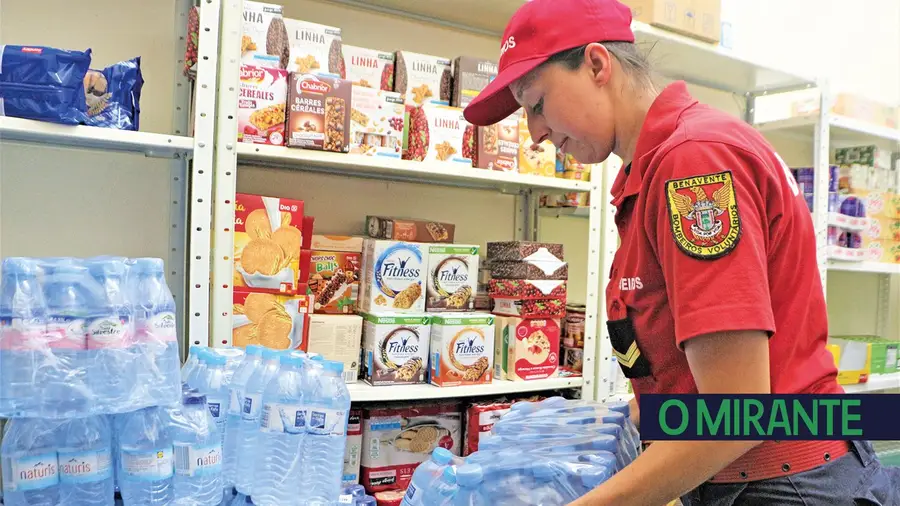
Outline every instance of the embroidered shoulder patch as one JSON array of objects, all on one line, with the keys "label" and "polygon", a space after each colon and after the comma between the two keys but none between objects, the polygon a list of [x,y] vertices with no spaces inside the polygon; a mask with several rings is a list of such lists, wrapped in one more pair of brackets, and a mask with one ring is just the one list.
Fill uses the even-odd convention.
[{"label": "embroidered shoulder patch", "polygon": [[665,187],[671,232],[680,249],[689,256],[700,259],[715,259],[730,253],[736,246],[741,234],[741,225],[731,171],[724,171],[718,173],[666,181]]}]

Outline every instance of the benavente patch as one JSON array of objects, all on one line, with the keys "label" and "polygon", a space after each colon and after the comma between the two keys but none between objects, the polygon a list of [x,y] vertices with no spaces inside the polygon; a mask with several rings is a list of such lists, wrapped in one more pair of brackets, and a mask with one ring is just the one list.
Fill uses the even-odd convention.
[{"label": "benavente patch", "polygon": [[684,253],[699,259],[715,259],[730,253],[736,246],[741,234],[741,224],[731,170],[717,173],[666,181],[665,187],[671,232],[677,244]]}]

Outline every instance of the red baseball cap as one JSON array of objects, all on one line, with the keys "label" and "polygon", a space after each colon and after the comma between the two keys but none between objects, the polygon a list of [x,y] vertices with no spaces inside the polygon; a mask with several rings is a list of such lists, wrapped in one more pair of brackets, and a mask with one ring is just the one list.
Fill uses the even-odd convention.
[{"label": "red baseball cap", "polygon": [[615,0],[531,0],[518,9],[505,29],[502,39],[498,76],[464,109],[465,120],[476,125],[488,125],[496,123],[512,114],[520,107],[509,88],[510,84],[543,63],[551,56],[559,52],[595,42],[634,42],[634,35],[631,29],[632,16],[630,8]]}]

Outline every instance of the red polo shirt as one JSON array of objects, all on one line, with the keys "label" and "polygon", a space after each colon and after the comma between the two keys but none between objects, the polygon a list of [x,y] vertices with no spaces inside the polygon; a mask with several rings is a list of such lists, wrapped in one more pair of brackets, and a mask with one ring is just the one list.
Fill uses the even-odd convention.
[{"label": "red polo shirt", "polygon": [[643,393],[694,393],[698,391],[682,349],[685,342],[695,336],[724,331],[759,330],[769,333],[771,388],[773,393],[840,393],[832,355],[826,350],[827,330],[826,304],[816,261],[816,245],[811,215],[789,170],[762,135],[742,121],[697,102],[689,94],[683,82],[670,84],[652,104],[641,130],[630,170],[620,170],[612,190],[621,245],[615,256],[606,293],[610,335],[618,359],[638,396]]}]

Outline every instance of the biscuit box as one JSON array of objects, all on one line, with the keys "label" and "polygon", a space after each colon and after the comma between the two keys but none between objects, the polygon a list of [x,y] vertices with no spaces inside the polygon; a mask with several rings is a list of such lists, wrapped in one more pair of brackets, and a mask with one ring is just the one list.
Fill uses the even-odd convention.
[{"label": "biscuit box", "polygon": [[434,161],[468,167],[472,167],[472,160],[475,156],[475,140],[476,128],[465,120],[462,109],[437,105],[427,105],[416,107],[407,105],[404,126],[403,159],[417,161]]},{"label": "biscuit box", "polygon": [[267,293],[253,292],[236,287],[233,292],[232,340],[231,344],[236,347],[243,348],[250,344],[261,345],[275,349],[295,349],[306,350],[308,341],[308,324],[306,317],[312,310],[312,298],[305,294],[292,296]]},{"label": "biscuit box", "polygon": [[367,239],[364,244],[359,297],[359,309],[364,312],[373,312],[384,311],[410,313],[423,313],[425,309],[425,288],[427,272],[427,245],[408,242]]},{"label": "biscuit box", "polygon": [[346,71],[342,77],[351,81],[355,89],[359,87],[378,89],[385,91],[393,91],[394,85],[394,67],[395,57],[393,53],[343,44],[342,50],[344,67]]},{"label": "biscuit box", "polygon": [[301,271],[300,267],[304,201],[237,193],[235,200],[235,216],[233,233],[234,245],[234,263],[233,284],[235,288],[245,287],[252,290],[288,294],[296,294]]},{"label": "biscuit box", "polygon": [[402,153],[403,126],[405,110],[401,97],[398,93],[363,87],[353,85],[350,130],[351,141],[350,152],[354,154],[400,158]]},{"label": "biscuit box", "polygon": [[286,68],[291,72],[302,74],[310,73],[315,74],[329,75],[333,77],[343,77],[342,54],[342,37],[340,28],[333,27],[299,20],[285,18],[284,21],[288,36],[289,52],[289,60]]},{"label": "biscuit box", "polygon": [[558,373],[561,327],[559,319],[524,319],[516,317],[498,317],[497,330],[497,342],[495,348],[495,375],[508,380],[535,380],[555,377]]},{"label": "biscuit box", "polygon": [[292,73],[289,81],[287,107],[287,116],[285,137],[287,146],[338,152],[349,152],[350,108],[352,93],[352,86],[349,81],[331,77]]},{"label": "biscuit box", "polygon": [[341,484],[342,488],[359,483],[360,461],[362,450],[362,410],[358,408],[351,408],[349,414],[347,432],[347,439],[345,449],[342,479]]},{"label": "biscuit box", "polygon": [[420,463],[428,459],[435,448],[442,447],[459,456],[462,445],[462,432],[461,407],[456,403],[433,403],[426,405],[422,404],[363,408],[363,450],[361,462],[361,481],[369,494],[390,490],[405,489],[409,486],[412,474]]},{"label": "biscuit box", "polygon": [[257,66],[282,69],[286,69],[289,53],[288,37],[283,18],[283,6],[246,0],[243,3],[243,13],[241,52],[241,63]]},{"label": "biscuit box", "polygon": [[453,62],[453,94],[451,98],[451,106],[464,108],[498,75],[498,63],[495,61],[465,56],[459,56]]},{"label": "biscuit box", "polygon": [[361,255],[357,253],[325,251],[312,250],[310,254],[308,285],[308,293],[314,298],[314,309],[315,313],[338,314],[353,314],[357,305],[361,259]]},{"label": "biscuit box", "polygon": [[480,441],[482,437],[489,437],[494,424],[504,415],[510,411],[511,406],[511,402],[504,402],[482,401],[470,405],[465,412],[465,435],[463,456],[467,456],[474,452],[478,451]]},{"label": "biscuit box", "polygon": [[309,331],[307,352],[321,354],[325,359],[342,362],[344,366],[343,376],[345,383],[353,383],[357,382],[359,370],[359,354],[362,330],[362,318],[357,315],[338,315],[310,314],[308,318]]},{"label": "biscuit box", "polygon": [[432,384],[443,387],[491,383],[493,376],[492,362],[494,345],[495,317],[489,314],[479,313],[461,313],[459,314],[439,314],[433,316],[431,334],[431,353],[430,380]]},{"label": "biscuit box", "polygon": [[376,216],[366,216],[366,226],[367,234],[373,238],[418,242],[452,243],[455,236],[455,225],[453,224],[423,220]]},{"label": "biscuit box", "polygon": [[473,165],[478,168],[508,172],[518,172],[519,144],[518,121],[517,116],[513,115],[495,124],[477,128],[477,134],[475,154],[473,161]]},{"label": "biscuit box", "polygon": [[362,253],[364,237],[356,236],[326,235],[322,235],[316,234],[311,236],[310,249],[315,250],[321,250],[345,252],[353,252]]},{"label": "biscuit box", "polygon": [[435,244],[428,247],[428,275],[426,309],[433,312],[450,311],[471,311],[474,307],[474,300],[477,295],[477,280],[479,260],[479,246],[473,245],[451,245]]},{"label": "biscuit box", "polygon": [[377,386],[383,385],[424,383],[429,354],[431,319],[427,314],[417,314],[363,313],[364,324],[363,331],[363,347],[365,355],[364,376],[367,383]]},{"label": "biscuit box", "polygon": [[283,145],[284,141],[285,109],[288,73],[279,69],[242,65],[240,71],[240,82],[237,117],[238,123],[238,141],[247,143]]},{"label": "biscuit box", "polygon": [[394,91],[399,93],[403,96],[405,105],[420,106],[424,104],[432,104],[449,105],[452,91],[452,76],[451,61],[445,58],[406,51],[396,51],[395,56]]},{"label": "biscuit box", "polygon": [[534,145],[527,124],[524,114],[519,120],[519,129],[518,168],[519,173],[552,177],[556,177],[556,149],[552,142],[547,139],[538,145]]}]

